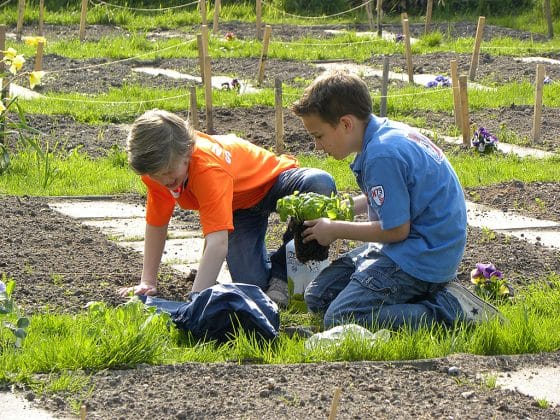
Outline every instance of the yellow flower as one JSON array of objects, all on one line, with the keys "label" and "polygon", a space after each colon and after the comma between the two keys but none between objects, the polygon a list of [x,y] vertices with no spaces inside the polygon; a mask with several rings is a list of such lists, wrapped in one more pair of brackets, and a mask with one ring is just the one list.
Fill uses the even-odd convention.
[{"label": "yellow flower", "polygon": [[16,56],[17,55],[17,51],[11,47],[7,49],[9,50],[2,51],[4,55],[3,61],[7,62],[5,63],[10,63]]},{"label": "yellow flower", "polygon": [[24,41],[26,45],[35,46],[36,46],[41,42],[44,44],[42,45],[46,45],[46,40],[44,37],[40,36],[35,36],[37,37],[24,37]]},{"label": "yellow flower", "polygon": [[41,84],[41,80],[45,73],[44,71],[33,71],[32,73],[31,71],[29,78],[30,88],[33,89],[36,85],[40,85]]},{"label": "yellow flower", "polygon": [[3,102],[3,101],[0,100],[0,113],[4,113],[2,112],[6,111],[6,108]]},{"label": "yellow flower", "polygon": [[12,74],[16,74],[18,70],[20,70],[25,62],[23,55],[19,54],[21,55],[16,55],[11,62],[11,64],[9,70]]}]

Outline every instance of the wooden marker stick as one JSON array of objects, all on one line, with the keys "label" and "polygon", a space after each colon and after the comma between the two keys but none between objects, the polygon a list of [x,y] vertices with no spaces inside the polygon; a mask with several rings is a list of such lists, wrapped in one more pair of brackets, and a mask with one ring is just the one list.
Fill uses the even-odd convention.
[{"label": "wooden marker stick", "polygon": [[284,126],[283,115],[282,92],[282,82],[279,78],[275,78],[275,115],[276,149],[276,153],[280,154],[284,152]]},{"label": "wooden marker stick", "polygon": [[407,68],[409,83],[414,83],[413,70],[412,55],[410,38],[409,21],[408,19],[403,19],[402,22],[404,36],[405,48],[405,53],[407,65]]},{"label": "wooden marker stick", "polygon": [[39,35],[42,36],[44,35],[44,0],[40,0],[39,5]]},{"label": "wooden marker stick", "polygon": [[480,16],[478,22],[476,34],[475,44],[471,60],[470,70],[469,74],[469,78],[472,82],[475,80],[476,72],[479,61],[479,57],[480,47],[482,41],[485,22],[485,17]]},{"label": "wooden marker stick", "polygon": [[36,54],[34,66],[34,71],[41,71],[42,69],[43,56],[44,48],[44,42],[40,41],[39,41],[37,45],[37,49]]},{"label": "wooden marker stick", "polygon": [[383,58],[383,64],[382,83],[381,88],[380,111],[380,117],[386,117],[387,113],[387,97],[389,78],[389,59],[386,55]]},{"label": "wooden marker stick", "polygon": [[534,114],[533,118],[532,139],[534,143],[540,140],[541,129],[542,109],[543,93],[543,89],[545,73],[545,66],[542,64],[538,64],[536,72],[536,88],[535,95]]},{"label": "wooden marker stick", "polygon": [[260,86],[264,78],[264,74],[265,64],[267,59],[268,49],[271,33],[271,25],[266,25],[264,35],[262,52],[259,64],[259,69],[257,79],[257,85]]},{"label": "wooden marker stick", "polygon": [[462,74],[459,78],[459,84],[461,104],[461,115],[462,127],[461,125],[463,144],[465,146],[470,146],[470,125],[468,103],[467,80],[467,76]]},{"label": "wooden marker stick", "polygon": [[18,0],[18,14],[16,30],[16,37],[18,41],[21,40],[23,24],[24,23],[25,1],[26,0]]},{"label": "wooden marker stick", "polygon": [[425,26],[425,34],[427,34],[430,32],[431,28],[430,29],[431,23],[432,14],[433,6],[433,0],[428,0],[427,3],[426,15]]},{"label": "wooden marker stick", "polygon": [[214,8],[213,25],[213,33],[217,35],[219,28],[218,29],[219,22],[219,17],[221,6],[221,0],[215,0]]},{"label": "wooden marker stick", "polygon": [[450,64],[451,70],[451,74],[453,94],[454,110],[455,122],[456,126],[460,129],[462,128],[461,119],[461,104],[459,84],[458,73],[458,65],[456,60],[451,60]]},{"label": "wooden marker stick", "polygon": [[79,38],[82,42],[85,36],[85,31],[87,20],[87,10],[88,0],[82,0],[81,9],[80,23],[79,34]]}]

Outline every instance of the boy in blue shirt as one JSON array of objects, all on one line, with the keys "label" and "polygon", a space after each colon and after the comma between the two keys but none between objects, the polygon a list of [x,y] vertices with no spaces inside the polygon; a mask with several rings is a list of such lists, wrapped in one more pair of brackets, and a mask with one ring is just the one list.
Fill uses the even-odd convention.
[{"label": "boy in blue shirt", "polygon": [[457,269],[462,258],[466,242],[467,215],[463,192],[455,172],[441,150],[426,137],[406,125],[373,115],[371,98],[366,85],[358,76],[338,71],[319,76],[305,91],[301,99],[292,105],[293,112],[301,118],[306,129],[315,140],[316,148],[340,160],[356,152],[351,168],[363,194],[355,198],[355,213],[367,213],[369,221],[357,222],[333,221],[326,218],[305,221],[304,241],[316,240],[324,246],[339,238],[364,242],[362,246],[346,254],[332,263],[307,287],[304,297],[309,309],[315,312],[324,312],[325,327],[351,322],[395,328],[406,326],[413,328],[438,322],[451,325],[460,320],[477,323],[500,315],[497,310],[455,281]]}]

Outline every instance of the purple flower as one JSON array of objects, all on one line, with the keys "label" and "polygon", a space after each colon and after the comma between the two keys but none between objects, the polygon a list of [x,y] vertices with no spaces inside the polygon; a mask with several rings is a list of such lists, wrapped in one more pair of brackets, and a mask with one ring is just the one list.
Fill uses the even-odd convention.
[{"label": "purple flower", "polygon": [[0,293],[5,293],[6,291],[6,286],[4,282],[2,281],[0,281]]},{"label": "purple flower", "polygon": [[435,81],[438,82],[442,82],[446,80],[447,78],[445,76],[439,75],[435,77]]},{"label": "purple flower", "polygon": [[477,148],[479,152],[484,152],[488,150],[492,150],[497,147],[498,139],[495,135],[492,134],[483,127],[479,127],[474,133],[471,142],[472,146]]},{"label": "purple flower", "polygon": [[401,33],[397,34],[396,35],[395,40],[398,44],[398,42],[403,42],[405,37],[404,38],[404,34],[399,34]]},{"label": "purple flower", "polygon": [[544,84],[550,84],[552,83],[552,79],[550,77],[546,76],[543,81]]},{"label": "purple flower", "polygon": [[438,86],[438,85],[437,81],[432,80],[432,81],[427,82],[425,86],[428,88],[433,88]]},{"label": "purple flower", "polygon": [[503,273],[497,269],[493,264],[489,263],[487,264],[477,263],[476,268],[472,270],[471,275],[471,280],[477,279],[481,280],[494,278],[497,279],[503,279]]}]

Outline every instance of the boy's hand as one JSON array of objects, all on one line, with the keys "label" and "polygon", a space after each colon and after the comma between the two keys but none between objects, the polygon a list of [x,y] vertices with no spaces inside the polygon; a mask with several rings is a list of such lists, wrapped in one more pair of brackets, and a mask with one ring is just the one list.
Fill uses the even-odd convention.
[{"label": "boy's hand", "polygon": [[151,296],[157,294],[157,287],[155,286],[144,283],[141,283],[138,285],[130,287],[125,287],[121,288],[116,292],[122,297],[127,297],[133,295],[142,295]]},{"label": "boy's hand", "polygon": [[305,221],[304,225],[308,228],[303,231],[303,242],[306,243],[315,239],[320,245],[327,246],[329,245],[337,239],[332,233],[332,228],[333,223],[330,219],[326,218],[321,218],[313,220]]}]

